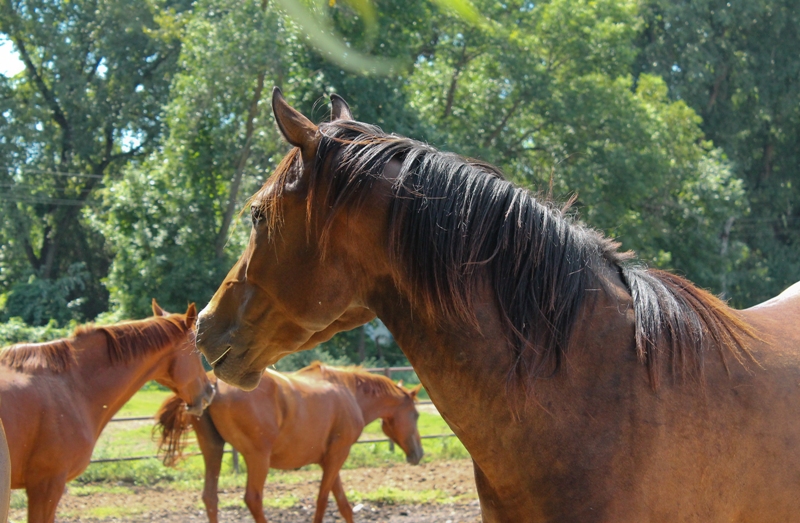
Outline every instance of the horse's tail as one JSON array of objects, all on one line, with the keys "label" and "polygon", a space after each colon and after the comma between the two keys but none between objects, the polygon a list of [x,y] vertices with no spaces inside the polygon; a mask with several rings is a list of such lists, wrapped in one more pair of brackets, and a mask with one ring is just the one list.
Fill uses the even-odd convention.
[{"label": "horse's tail", "polygon": [[173,466],[183,459],[183,450],[186,444],[186,435],[192,428],[191,415],[187,413],[184,401],[175,394],[166,399],[159,409],[155,417],[156,423],[153,429],[153,433],[160,431],[158,453],[165,466]]}]

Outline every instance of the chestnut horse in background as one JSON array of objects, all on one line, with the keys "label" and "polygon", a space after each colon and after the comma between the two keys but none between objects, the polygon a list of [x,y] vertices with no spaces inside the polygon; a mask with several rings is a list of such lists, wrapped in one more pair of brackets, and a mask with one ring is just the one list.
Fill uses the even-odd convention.
[{"label": "chestnut horse in background", "polygon": [[16,344],[0,352],[0,419],[5,427],[11,459],[11,489],[25,488],[28,495],[28,523],[51,523],[55,520],[56,507],[67,483],[84,471],[89,464],[93,448],[104,427],[116,412],[148,381],[154,380],[176,392],[189,407],[187,411],[198,417],[213,398],[214,389],[205,372],[194,346],[196,310],[192,303],[185,314],[168,314],[153,301],[154,318],[111,325],[79,327],[70,338],[36,344]]},{"label": "chestnut horse in background", "polygon": [[346,498],[339,472],[365,425],[381,417],[383,432],[404,450],[409,463],[418,464],[423,454],[417,423],[418,415],[414,402],[420,387],[407,391],[384,376],[372,374],[359,368],[335,368],[316,363],[289,375],[266,370],[257,389],[245,392],[220,382],[214,402],[199,419],[186,415],[179,397],[167,398],[156,417],[162,433],[160,447],[165,450],[165,464],[174,464],[180,457],[185,433],[193,427],[205,461],[205,480],[203,498],[210,523],[218,523],[218,501],[217,488],[225,441],[241,453],[247,465],[246,504],[257,523],[267,523],[263,511],[263,488],[270,468],[289,470],[312,464],[320,464],[323,471],[313,522],[321,523],[332,490],[340,512],[347,523],[353,523],[353,512]]},{"label": "chestnut horse in background", "polygon": [[339,332],[379,316],[389,328],[440,412],[471,454],[484,521],[520,522],[797,522],[800,500],[800,284],[762,305],[740,312],[676,275],[643,267],[614,243],[507,181],[496,168],[354,121],[345,101],[334,95],[331,121],[316,125],[288,105],[276,88],[272,107],[281,133],[294,147],[251,201],[252,230],[249,244],[198,320],[198,345],[222,380],[249,390],[257,385],[263,369],[287,354],[311,347]]}]

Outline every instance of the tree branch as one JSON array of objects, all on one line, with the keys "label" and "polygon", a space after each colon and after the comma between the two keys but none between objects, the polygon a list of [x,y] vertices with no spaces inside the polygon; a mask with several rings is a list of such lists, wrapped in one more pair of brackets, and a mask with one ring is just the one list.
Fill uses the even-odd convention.
[{"label": "tree branch", "polygon": [[468,58],[466,53],[467,49],[467,44],[465,39],[462,51],[461,56],[455,66],[450,85],[447,94],[445,108],[442,117],[447,118],[451,114],[454,101],[455,92],[457,87],[458,78],[463,68],[468,62],[470,58]]},{"label": "tree branch", "polygon": [[500,123],[495,129],[485,140],[482,147],[488,147],[497,138],[504,128],[511,117],[516,111],[521,104],[522,100],[522,97],[519,97],[513,104],[511,108],[506,112],[506,114]]},{"label": "tree branch", "polygon": [[245,142],[236,165],[233,179],[231,185],[228,203],[215,243],[215,254],[217,258],[221,258],[224,253],[224,247],[227,241],[228,232],[236,209],[238,193],[240,188],[244,170],[246,166],[254,133],[254,121],[258,113],[258,107],[262,94],[265,82],[266,70],[258,75],[255,90],[249,106],[248,114],[246,122],[246,129]]},{"label": "tree branch", "polygon": [[12,36],[16,46],[19,51],[29,75],[49,106],[53,114],[53,118],[62,130],[62,145],[61,158],[62,164],[67,165],[69,162],[69,155],[72,149],[72,131],[68,120],[64,112],[60,106],[54,94],[46,84],[33,62],[22,39],[16,34]]}]

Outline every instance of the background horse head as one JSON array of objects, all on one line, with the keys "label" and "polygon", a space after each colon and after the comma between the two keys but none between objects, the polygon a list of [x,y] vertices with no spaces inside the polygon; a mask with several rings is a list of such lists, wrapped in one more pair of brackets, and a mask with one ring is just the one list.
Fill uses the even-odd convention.
[{"label": "background horse head", "polygon": [[176,350],[170,352],[166,366],[167,372],[159,375],[153,379],[173,391],[184,401],[187,413],[194,416],[200,416],[205,408],[212,402],[215,392],[214,386],[207,377],[201,361],[197,356],[195,342],[196,335],[195,326],[197,318],[196,308],[194,304],[190,304],[185,315],[182,319],[163,310],[153,298],[152,305],[154,316],[166,319],[185,331],[185,336]]}]

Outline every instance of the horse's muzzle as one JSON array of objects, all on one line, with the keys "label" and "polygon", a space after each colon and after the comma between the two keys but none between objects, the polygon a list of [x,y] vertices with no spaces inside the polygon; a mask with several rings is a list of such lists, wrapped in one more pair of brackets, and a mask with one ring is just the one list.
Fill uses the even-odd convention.
[{"label": "horse's muzzle", "polygon": [[185,408],[187,413],[196,417],[202,416],[203,412],[212,402],[216,393],[216,388],[213,383],[208,383],[205,388],[203,396],[193,405],[186,404]]}]

